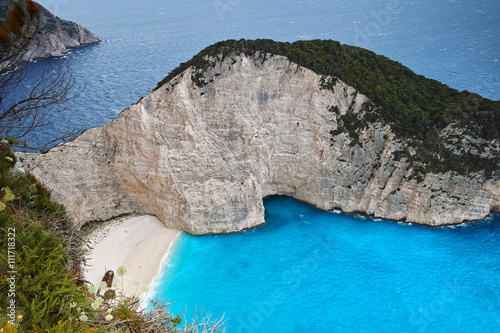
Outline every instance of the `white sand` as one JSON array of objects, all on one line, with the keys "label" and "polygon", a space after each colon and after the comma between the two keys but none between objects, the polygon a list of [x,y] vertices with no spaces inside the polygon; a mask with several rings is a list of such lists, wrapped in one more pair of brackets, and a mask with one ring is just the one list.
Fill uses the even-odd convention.
[{"label": "white sand", "polygon": [[126,272],[123,277],[123,290],[126,295],[133,295],[140,296],[143,292],[145,287],[150,285],[153,279],[159,272],[161,261],[181,232],[177,230],[167,228],[163,223],[153,216],[146,215],[129,217],[114,221],[101,226],[88,237],[92,248],[88,255],[85,279],[96,285],[100,283],[107,270],[113,270],[115,274],[113,284],[118,291],[122,289],[122,277],[117,275],[117,269],[125,266]]}]

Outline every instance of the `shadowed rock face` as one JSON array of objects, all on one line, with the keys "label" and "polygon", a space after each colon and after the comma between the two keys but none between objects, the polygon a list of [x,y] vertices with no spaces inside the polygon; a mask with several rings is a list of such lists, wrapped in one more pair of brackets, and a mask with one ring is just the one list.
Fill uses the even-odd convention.
[{"label": "shadowed rock face", "polygon": [[[43,6],[39,5],[40,11],[40,24],[39,28],[40,32],[35,39],[30,45],[30,51],[32,52],[27,60],[31,60],[49,57],[60,56],[66,53],[68,48],[76,47],[81,45],[99,42],[98,36],[80,25],[72,22],[61,19],[51,13]],[[7,17],[7,13],[11,6],[13,0],[0,0],[0,21],[4,21]],[[25,0],[18,1],[24,6]]]},{"label": "shadowed rock face", "polygon": [[212,66],[200,73],[190,68],[122,113],[118,118],[102,127],[87,131],[72,142],[59,145],[45,154],[17,154],[22,165],[42,180],[53,193],[53,197],[65,205],[77,225],[93,220],[104,220],[120,214],[138,212],[156,215],[168,226],[196,234],[236,232],[264,223],[263,197],[276,194],[292,196],[326,210],[341,209],[346,212],[363,213],[383,218],[413,222],[435,226],[483,218],[500,207],[500,179],[486,179],[479,174],[461,175],[451,173],[426,175],[422,181],[413,177],[413,168],[405,158],[395,159],[394,153],[401,150],[407,143],[396,139],[389,126],[381,122],[374,122],[356,132],[356,139],[352,138],[349,131],[340,131],[340,117],[349,113],[361,118],[368,112],[369,99],[338,79],[332,90],[321,88],[321,76],[280,56],[255,56],[233,55],[222,60],[212,59]]}]

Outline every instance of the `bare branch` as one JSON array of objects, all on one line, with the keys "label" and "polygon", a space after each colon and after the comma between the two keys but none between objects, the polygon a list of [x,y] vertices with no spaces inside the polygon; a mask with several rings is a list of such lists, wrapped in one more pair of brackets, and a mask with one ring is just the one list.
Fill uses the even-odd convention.
[{"label": "bare branch", "polygon": [[178,333],[187,333],[191,332],[204,333],[222,333],[226,331],[226,328],[224,327],[225,321],[224,316],[218,319],[212,319],[211,314],[205,314],[201,313],[200,316],[196,315],[193,317],[190,323],[185,325]]},{"label": "bare branch", "polygon": [[6,105],[6,98],[11,97],[14,89],[27,78],[27,67],[35,51],[39,46],[35,40],[36,35],[40,33],[38,29],[39,25],[39,9],[37,4],[32,1],[28,0],[25,9],[15,2],[7,17],[6,23],[0,21],[0,138],[11,137],[21,139],[25,144],[20,146],[26,149],[39,151],[47,148],[58,142],[71,140],[82,132],[81,128],[68,130],[57,138],[33,147],[29,144],[39,129],[44,128],[54,123],[56,114],[65,110],[63,104],[80,95],[85,87],[76,94],[72,93],[75,83],[71,70],[67,67],[59,67],[57,73],[49,76],[45,68],[34,87],[23,97],[17,100],[9,101],[10,105]]}]

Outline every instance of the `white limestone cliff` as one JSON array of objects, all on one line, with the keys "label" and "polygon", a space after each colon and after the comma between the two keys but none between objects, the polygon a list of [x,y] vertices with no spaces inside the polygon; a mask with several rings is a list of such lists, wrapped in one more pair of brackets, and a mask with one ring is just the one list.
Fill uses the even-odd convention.
[{"label": "white limestone cliff", "polygon": [[[240,54],[214,62],[214,66],[201,74],[205,83],[201,88],[192,81],[194,68],[190,68],[122,113],[118,118],[102,127],[88,130],[72,142],[61,144],[45,154],[18,154],[18,160],[51,190],[54,198],[64,204],[78,226],[92,220],[104,220],[122,214],[135,212],[155,215],[168,226],[196,234],[238,232],[264,223],[263,197],[276,194],[292,196],[325,210],[340,209],[345,212],[369,214],[377,217],[436,226],[483,218],[493,211],[500,211],[500,179],[487,179],[480,174],[462,175],[450,172],[443,174],[427,174],[421,182],[412,176],[414,170],[405,159],[396,160],[393,154],[406,144],[397,139],[388,125],[376,121],[359,132],[359,144],[354,144],[348,132],[336,133],[339,116],[351,112],[362,117],[368,98],[338,80],[333,90],[321,89],[321,76],[295,64],[281,56],[251,57]],[[338,106],[338,113],[331,110]]]}]

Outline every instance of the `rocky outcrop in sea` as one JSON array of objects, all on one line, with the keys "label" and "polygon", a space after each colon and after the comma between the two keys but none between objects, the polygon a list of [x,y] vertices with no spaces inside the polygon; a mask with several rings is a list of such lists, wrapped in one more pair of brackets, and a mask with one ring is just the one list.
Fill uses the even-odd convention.
[{"label": "rocky outcrop in sea", "polygon": [[[353,129],[357,122],[347,123],[349,119],[365,120],[374,108],[369,98],[339,79],[333,80],[295,63],[283,56],[256,51],[253,55],[238,53],[205,58],[210,65],[203,69],[191,66],[121,113],[118,118],[102,127],[88,130],[73,141],[61,144],[44,154],[18,154],[18,160],[51,190],[54,198],[64,204],[77,226],[93,220],[105,220],[125,213],[142,213],[155,215],[169,227],[181,229],[193,234],[227,233],[236,232],[265,223],[263,198],[270,195],[288,195],[325,210],[339,209],[348,213],[361,213],[380,218],[437,226],[482,219],[492,212],[500,212],[500,178],[498,173],[470,172],[465,174],[452,171],[418,173],[410,158],[415,152],[409,142],[396,136],[390,125],[379,119],[370,118],[368,125]],[[450,125],[439,133],[457,154],[472,145],[467,139],[452,141],[460,130]],[[474,141],[483,148],[477,154],[499,156],[499,140]],[[331,82],[329,89],[325,89],[325,82]]]},{"label": "rocky outcrop in sea", "polygon": [[[96,43],[100,41],[97,35],[80,25],[73,22],[64,20],[54,15],[41,5],[39,5],[40,11],[40,16],[38,29],[41,32],[36,35],[35,39],[30,45],[29,59],[25,60],[34,60],[39,58],[56,57],[67,53],[68,48],[77,47],[86,44]],[[13,1],[14,0],[0,0],[0,21],[4,21],[7,17],[7,13]],[[25,1],[21,0],[20,3],[24,5]]]}]

